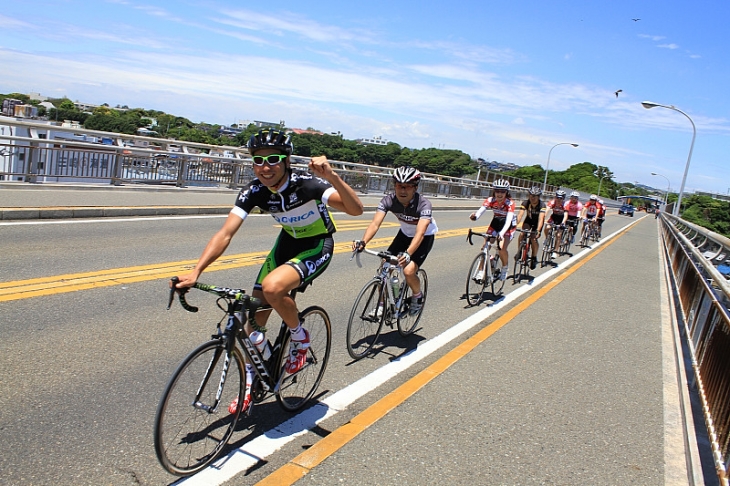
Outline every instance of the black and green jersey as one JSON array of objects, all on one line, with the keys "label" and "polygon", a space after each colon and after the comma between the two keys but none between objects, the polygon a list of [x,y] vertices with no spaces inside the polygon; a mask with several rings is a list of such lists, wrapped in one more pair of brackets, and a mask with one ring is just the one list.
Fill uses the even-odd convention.
[{"label": "black and green jersey", "polygon": [[277,192],[273,192],[256,178],[245,188],[240,192],[232,212],[245,220],[247,216],[254,207],[258,207],[263,211],[271,214],[287,233],[294,238],[303,238],[321,235],[329,235],[337,230],[327,207],[327,199],[336,191],[329,182],[305,172],[292,172],[288,180]]}]

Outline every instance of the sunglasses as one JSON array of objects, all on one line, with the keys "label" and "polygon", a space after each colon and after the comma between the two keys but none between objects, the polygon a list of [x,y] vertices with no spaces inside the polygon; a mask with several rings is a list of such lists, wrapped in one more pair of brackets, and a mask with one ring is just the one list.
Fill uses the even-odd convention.
[{"label": "sunglasses", "polygon": [[288,155],[282,154],[272,154],[267,156],[253,156],[252,158],[254,165],[259,166],[263,166],[265,163],[270,166],[278,165],[281,161],[286,159]]},{"label": "sunglasses", "polygon": [[494,192],[497,193],[505,193],[508,191],[504,189],[494,189]]}]

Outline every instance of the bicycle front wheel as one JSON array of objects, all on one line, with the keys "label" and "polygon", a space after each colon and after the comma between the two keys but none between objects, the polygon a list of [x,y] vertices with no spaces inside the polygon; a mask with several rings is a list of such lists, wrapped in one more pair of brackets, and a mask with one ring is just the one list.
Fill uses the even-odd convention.
[{"label": "bicycle front wheel", "polygon": [[486,259],[484,252],[476,256],[471,266],[467,277],[466,286],[466,298],[469,305],[473,306],[478,304],[480,300],[484,290],[488,274],[488,270],[485,265]]},{"label": "bicycle front wheel", "polygon": [[[173,475],[184,476],[196,473],[208,465],[219,455],[231,436],[241,412],[242,399],[234,415],[228,412],[229,404],[243,393],[246,378],[243,358],[238,348],[233,348],[232,355],[227,356],[225,340],[214,340],[201,345],[186,357],[179,366],[168,383],[157,409],[154,428],[154,441],[156,454],[162,466]],[[227,361],[231,364],[224,376],[223,367]],[[219,401],[215,400],[220,386],[222,392]]]},{"label": "bicycle front wheel", "polygon": [[428,287],[428,280],[427,275],[424,269],[419,269],[417,273],[419,279],[422,295],[420,309],[411,309],[411,290],[409,286],[405,284],[403,290],[404,294],[400,311],[397,318],[397,323],[398,331],[401,336],[407,336],[414,332],[423,312],[426,303]]},{"label": "bicycle front wheel", "polygon": [[316,306],[312,306],[300,313],[300,319],[309,334],[310,344],[304,366],[294,374],[287,373],[284,368],[288,355],[290,333],[286,332],[282,345],[281,360],[279,364],[280,375],[279,390],[276,396],[281,407],[291,412],[301,409],[314,394],[320,383],[326,368],[330,354],[331,346],[331,325],[329,317],[323,308]]},{"label": "bicycle front wheel", "polygon": [[552,257],[554,239],[554,235],[551,230],[543,243],[541,259],[541,267],[546,266],[551,261]]},{"label": "bicycle front wheel", "polygon": [[502,295],[503,290],[507,276],[501,274],[504,270],[500,267],[501,263],[500,259],[499,254],[495,254],[493,259],[491,261],[492,268],[491,281],[491,288],[493,296],[498,297]]},{"label": "bicycle front wheel", "polygon": [[519,247],[518,253],[515,256],[515,262],[513,266],[513,283],[516,284],[520,281],[522,277],[522,273],[523,269],[526,264],[527,256],[527,245],[523,242]]},{"label": "bicycle front wheel", "polygon": [[369,353],[379,337],[385,316],[385,297],[382,292],[383,288],[381,280],[375,279],[367,283],[360,292],[356,299],[350,314],[346,335],[348,353],[352,359],[359,360]]}]

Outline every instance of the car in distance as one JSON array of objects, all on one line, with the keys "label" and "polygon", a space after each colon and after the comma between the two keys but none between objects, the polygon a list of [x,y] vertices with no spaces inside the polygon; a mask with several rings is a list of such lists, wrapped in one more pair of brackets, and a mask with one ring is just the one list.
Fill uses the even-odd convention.
[{"label": "car in distance", "polygon": [[628,216],[633,217],[634,215],[634,206],[630,204],[624,204],[619,208],[618,213],[619,215],[624,214]]}]

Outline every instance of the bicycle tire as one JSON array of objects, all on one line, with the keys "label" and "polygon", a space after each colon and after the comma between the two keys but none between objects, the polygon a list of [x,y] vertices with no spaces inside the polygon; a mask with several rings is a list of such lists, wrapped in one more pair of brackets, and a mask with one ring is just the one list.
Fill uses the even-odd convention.
[{"label": "bicycle tire", "polygon": [[[348,353],[352,359],[359,360],[369,353],[380,335],[385,317],[387,303],[382,291],[383,289],[382,282],[378,279],[372,279],[362,288],[355,301],[349,317],[346,336]],[[383,310],[381,315],[377,316],[378,305],[382,298]]]},{"label": "bicycle tire", "polygon": [[[484,253],[481,253],[476,256],[471,265],[467,276],[466,287],[466,298],[469,305],[473,306],[478,304],[484,291],[486,284],[486,279],[489,278],[489,270],[485,264],[486,258]],[[479,282],[474,279],[481,265],[484,273],[484,278]]]},{"label": "bicycle tire", "polygon": [[[242,399],[234,415],[228,412],[228,404],[243,393],[246,378],[243,358],[239,349],[234,347],[219,403],[213,410],[206,410],[194,404],[213,405],[220,384],[223,364],[226,360],[225,340],[213,340],[203,344],[190,353],[180,364],[169,381],[158,405],[154,426],[154,442],[156,455],[162,466],[170,473],[179,476],[191,475],[203,469],[217,458],[232,435],[241,413]],[[195,399],[199,390],[201,394],[197,403]]]},{"label": "bicycle tire", "polygon": [[422,295],[422,305],[420,310],[416,314],[410,315],[410,306],[411,290],[408,285],[404,285],[404,290],[405,294],[402,301],[401,310],[398,315],[397,322],[397,326],[399,334],[404,337],[410,335],[415,331],[416,327],[419,322],[426,304],[428,287],[428,278],[424,269],[419,269],[417,273],[420,283]]},{"label": "bicycle tire", "polygon": [[[493,296],[498,297],[502,295],[507,276],[503,279],[501,277],[502,268],[498,265],[501,265],[501,261],[497,253],[491,261],[492,265],[491,288]],[[497,272],[499,270],[500,274],[497,278]]]},{"label": "bicycle tire", "polygon": [[527,261],[529,253],[528,252],[528,238],[525,238],[519,246],[517,256],[518,257],[515,261],[513,268],[513,283],[516,284],[520,282],[523,274],[524,270],[528,264]]},{"label": "bicycle tire", "polygon": [[589,234],[589,230],[586,224],[584,223],[581,233],[580,246],[582,247],[586,247],[588,246]]},{"label": "bicycle tire", "polygon": [[552,258],[554,238],[554,234],[552,228],[548,235],[543,243],[542,249],[541,262],[541,267],[546,266],[550,262]]},{"label": "bicycle tire", "polygon": [[330,319],[325,310],[318,306],[311,306],[300,313],[300,319],[309,334],[310,343],[305,364],[299,371],[290,375],[283,370],[288,356],[290,333],[285,333],[279,366],[279,379],[280,387],[276,397],[281,407],[291,413],[304,407],[317,390],[327,366],[330,354],[332,334]]}]

